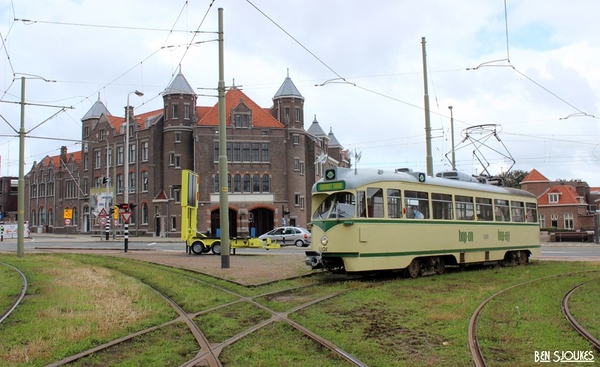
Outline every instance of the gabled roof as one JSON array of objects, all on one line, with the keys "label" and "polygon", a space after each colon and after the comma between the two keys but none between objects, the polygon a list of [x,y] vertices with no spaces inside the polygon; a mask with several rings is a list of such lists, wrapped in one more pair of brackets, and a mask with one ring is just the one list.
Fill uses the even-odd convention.
[{"label": "gabled roof", "polygon": [[[34,167],[38,169],[51,166],[57,168],[61,166],[60,155],[53,156],[46,156],[39,162]],[[77,164],[81,162],[82,156],[82,151],[74,151],[76,152],[67,153],[65,164],[72,160],[74,160]]]},{"label": "gabled roof", "polygon": [[550,182],[547,178],[538,171],[536,169],[532,169],[528,175],[520,182],[522,183],[543,182]]},{"label": "gabled roof", "polygon": [[195,94],[194,90],[183,75],[180,70],[171,83],[162,93],[163,95],[182,94]]},{"label": "gabled roof", "polygon": [[[225,97],[226,123],[227,126],[231,125],[231,110],[238,105],[241,99],[243,100],[245,105],[252,111],[252,126],[260,128],[284,128],[285,126],[268,113],[266,110],[259,106],[240,90],[236,88],[232,88],[227,91]],[[201,108],[197,108],[199,119],[198,125],[203,126],[218,126],[218,103],[217,103],[207,111]]]},{"label": "gabled roof", "polygon": [[304,98],[294,84],[289,76],[289,69],[288,74],[283,83],[278,90],[273,98],[274,99],[290,97],[297,98],[304,100]]},{"label": "gabled roof", "polygon": [[89,111],[85,114],[81,120],[83,121],[92,118],[98,118],[103,114],[107,115],[111,115],[105,105],[101,102],[100,97],[98,94],[98,99],[92,106]]},{"label": "gabled roof", "polygon": [[[553,186],[538,197],[538,205],[570,205],[581,204],[578,193],[574,187],[569,185],[557,185]],[[558,203],[549,203],[549,194],[558,194],[559,198]]]},{"label": "gabled roof", "polygon": [[316,118],[316,114],[315,113],[314,119],[311,125],[307,131],[309,133],[317,137],[322,137],[327,136],[320,126],[319,123]]}]

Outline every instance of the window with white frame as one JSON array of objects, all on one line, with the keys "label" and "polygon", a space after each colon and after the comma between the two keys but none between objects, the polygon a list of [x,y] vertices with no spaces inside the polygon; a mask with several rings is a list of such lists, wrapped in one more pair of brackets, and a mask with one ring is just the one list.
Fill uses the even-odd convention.
[{"label": "window with white frame", "polygon": [[550,217],[551,223],[551,227],[557,228],[558,226],[558,214],[551,214]]},{"label": "window with white frame", "polygon": [[136,147],[135,142],[134,144],[130,144],[129,149],[129,163],[135,163],[136,159]]},{"label": "window with white frame", "polygon": [[128,188],[130,193],[135,193],[136,189],[136,179],[135,172],[130,172],[129,175],[129,186]]},{"label": "window with white frame", "polygon": [[94,168],[101,168],[101,157],[102,153],[100,149],[95,149],[94,152]]},{"label": "window with white frame", "polygon": [[564,228],[567,229],[574,229],[574,218],[573,213],[566,213],[563,215],[564,223]]},{"label": "window with white frame", "polygon": [[559,201],[559,194],[557,193],[550,193],[552,194],[548,194],[549,203],[558,203]]},{"label": "window with white frame", "polygon": [[544,214],[540,214],[539,216],[539,220],[540,228],[546,228],[545,216]]},{"label": "window with white frame", "polygon": [[141,142],[141,160],[144,161],[148,161],[149,151],[149,142],[147,141],[143,141],[145,142]]},{"label": "window with white frame", "polygon": [[117,149],[117,165],[123,165],[124,159],[124,150],[123,146],[118,146]]},{"label": "window with white frame", "polygon": [[142,191],[144,192],[148,191],[148,171],[142,171],[141,173],[142,187]]},{"label": "window with white frame", "polygon": [[188,104],[184,104],[184,118],[185,120],[189,120],[190,118],[190,105]]}]

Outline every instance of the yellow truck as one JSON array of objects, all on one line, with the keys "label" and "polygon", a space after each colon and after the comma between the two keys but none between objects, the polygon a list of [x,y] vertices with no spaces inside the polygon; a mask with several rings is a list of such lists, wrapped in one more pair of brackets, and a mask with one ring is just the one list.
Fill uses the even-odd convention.
[{"label": "yellow truck", "polygon": [[[181,239],[185,241],[186,245],[186,253],[192,253],[198,255],[212,252],[212,254],[221,255],[221,237],[210,237],[197,231],[197,218],[198,198],[199,178],[198,174],[190,170],[182,170],[182,187],[181,192],[186,196],[181,199],[182,215],[182,222]],[[235,253],[235,248],[256,248],[271,249],[280,248],[280,244],[272,243],[270,239],[262,240],[258,238],[247,237],[249,238],[230,238],[230,249]]]}]

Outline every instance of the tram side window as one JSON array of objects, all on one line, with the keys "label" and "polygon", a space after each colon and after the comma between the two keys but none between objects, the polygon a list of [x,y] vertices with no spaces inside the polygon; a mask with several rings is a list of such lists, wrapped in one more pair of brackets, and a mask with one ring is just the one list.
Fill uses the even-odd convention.
[{"label": "tram side window", "polygon": [[366,218],[366,209],[365,192],[363,191],[357,191],[357,211],[358,217]]},{"label": "tram side window", "polygon": [[525,221],[524,208],[524,202],[512,201],[510,203],[512,220],[515,222],[523,222]]},{"label": "tram side window", "polygon": [[402,218],[402,205],[400,193],[400,190],[396,189],[387,189],[387,195],[388,217],[391,218]]},{"label": "tram side window", "polygon": [[456,195],[455,198],[456,208],[457,220],[474,220],[474,209],[473,198],[466,196]]},{"label": "tram side window", "polygon": [[404,192],[404,199],[406,211],[406,217],[410,219],[416,218],[419,219],[427,219],[430,217],[429,212],[429,197],[427,192],[409,191],[408,190]]},{"label": "tram side window", "polygon": [[368,218],[383,218],[384,214],[384,210],[383,191],[381,188],[367,188],[367,189]]},{"label": "tram side window", "polygon": [[537,214],[537,208],[536,203],[526,203],[526,221],[529,222],[533,222],[533,223],[537,222],[538,217]]},{"label": "tram side window", "polygon": [[488,198],[476,198],[476,202],[477,218],[478,221],[493,221],[493,216],[492,199]]},{"label": "tram side window", "polygon": [[442,219],[449,220],[453,219],[452,199],[452,195],[446,194],[431,193],[433,219]]},{"label": "tram side window", "polygon": [[496,199],[494,200],[495,208],[495,220],[497,221],[506,222],[510,221],[510,213],[508,201],[503,199]]}]

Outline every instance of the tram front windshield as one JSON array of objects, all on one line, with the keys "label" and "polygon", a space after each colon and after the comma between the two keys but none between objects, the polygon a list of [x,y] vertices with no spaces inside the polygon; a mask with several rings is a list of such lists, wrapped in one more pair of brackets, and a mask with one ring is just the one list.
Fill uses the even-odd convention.
[{"label": "tram front windshield", "polygon": [[324,219],[334,219],[351,218],[355,216],[355,195],[347,192],[340,192],[328,196],[313,213],[313,220]]}]

